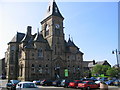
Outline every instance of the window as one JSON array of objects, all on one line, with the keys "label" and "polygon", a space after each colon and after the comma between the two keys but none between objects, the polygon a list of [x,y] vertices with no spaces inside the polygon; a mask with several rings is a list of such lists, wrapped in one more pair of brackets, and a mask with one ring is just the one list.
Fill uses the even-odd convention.
[{"label": "window", "polygon": [[39,72],[41,75],[42,72],[42,68],[40,64],[39,66]]},{"label": "window", "polygon": [[55,9],[56,14],[58,11],[56,6]]},{"label": "window", "polygon": [[46,25],[45,30],[45,36],[49,35],[49,27],[50,26]]},{"label": "window", "polygon": [[20,68],[20,76],[22,76],[23,72],[23,65],[21,63]]},{"label": "window", "polygon": [[15,51],[15,46],[13,44],[11,47],[12,52],[13,51]]},{"label": "window", "polygon": [[10,61],[11,64],[15,63],[14,62],[14,52],[11,52]]},{"label": "window", "polygon": [[60,36],[60,31],[61,30],[57,29],[55,31],[56,36]]},{"label": "window", "polygon": [[38,57],[43,57],[43,52],[41,48],[39,49],[38,50]]},{"label": "window", "polygon": [[35,73],[35,68],[34,64],[32,64],[31,69],[31,71]]},{"label": "window", "polygon": [[50,7],[49,5],[48,12],[50,12]]}]

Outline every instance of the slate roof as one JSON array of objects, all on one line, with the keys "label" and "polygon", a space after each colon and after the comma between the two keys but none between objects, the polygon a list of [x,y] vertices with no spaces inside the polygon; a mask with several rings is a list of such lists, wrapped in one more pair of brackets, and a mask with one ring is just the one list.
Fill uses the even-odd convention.
[{"label": "slate roof", "polygon": [[74,42],[70,40],[70,37],[67,44],[68,47],[74,47],[78,48],[74,43]]},{"label": "slate roof", "polygon": [[103,61],[99,61],[95,62],[95,64],[92,62],[91,61],[88,65],[88,67],[92,67],[96,65],[96,64],[103,65],[107,65],[112,66],[105,60]]},{"label": "slate roof", "polygon": [[43,37],[43,35],[39,33],[39,30],[34,40],[36,42],[41,42],[46,43],[47,42]]},{"label": "slate roof", "polygon": [[55,1],[56,0],[52,0],[52,2],[48,5],[47,12],[44,19],[45,19],[52,15],[53,16],[57,16],[64,19],[64,18],[60,12],[58,7]]},{"label": "slate roof", "polygon": [[24,33],[17,32],[17,33],[9,43],[15,42],[19,42],[17,43],[21,42],[22,38],[23,39],[25,35]]}]

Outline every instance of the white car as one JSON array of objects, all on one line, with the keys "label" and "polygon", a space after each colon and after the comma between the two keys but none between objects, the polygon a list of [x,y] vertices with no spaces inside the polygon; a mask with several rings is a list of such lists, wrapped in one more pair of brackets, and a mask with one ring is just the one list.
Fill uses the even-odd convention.
[{"label": "white car", "polygon": [[16,86],[16,90],[40,90],[36,85],[35,83],[31,82],[19,82]]}]

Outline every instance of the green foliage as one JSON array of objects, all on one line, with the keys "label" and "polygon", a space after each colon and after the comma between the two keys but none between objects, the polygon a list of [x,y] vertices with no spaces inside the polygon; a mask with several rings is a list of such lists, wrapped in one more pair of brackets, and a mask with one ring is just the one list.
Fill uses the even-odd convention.
[{"label": "green foliage", "polygon": [[91,72],[93,76],[97,75],[99,77],[118,77],[118,74],[120,71],[119,69],[111,67],[107,65],[95,65],[92,70],[92,72]]},{"label": "green foliage", "polygon": [[92,71],[92,75],[96,75],[94,74],[99,75],[103,74],[106,75],[106,71],[111,67],[107,65],[101,65],[97,64],[97,65],[93,67]]},{"label": "green foliage", "polygon": [[109,68],[106,73],[108,75],[112,77],[117,77],[118,73],[119,73],[118,69],[114,68]]}]

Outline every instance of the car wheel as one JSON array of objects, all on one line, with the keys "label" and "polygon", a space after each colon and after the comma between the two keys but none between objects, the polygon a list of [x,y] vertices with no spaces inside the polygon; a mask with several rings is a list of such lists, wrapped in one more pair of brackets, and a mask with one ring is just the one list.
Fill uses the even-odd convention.
[{"label": "car wheel", "polygon": [[78,89],[79,87],[78,86],[74,87]]},{"label": "car wheel", "polygon": [[90,90],[90,87],[88,85],[87,90]]}]

